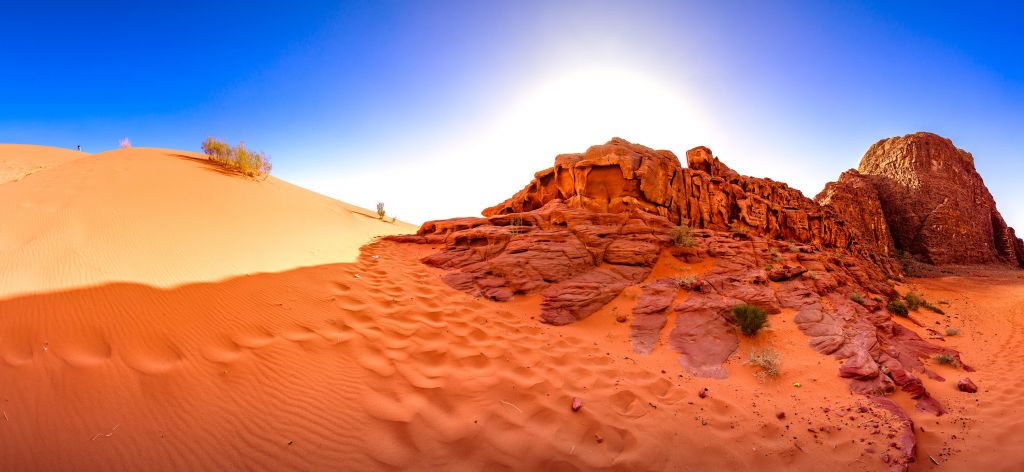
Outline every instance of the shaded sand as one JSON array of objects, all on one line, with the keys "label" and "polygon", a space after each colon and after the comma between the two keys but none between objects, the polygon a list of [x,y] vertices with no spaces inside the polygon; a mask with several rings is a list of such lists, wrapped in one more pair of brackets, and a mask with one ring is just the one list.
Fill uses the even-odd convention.
[{"label": "shaded sand", "polygon": [[299,267],[356,260],[358,248],[374,236],[415,231],[411,225],[378,221],[376,214],[317,194],[272,177],[262,182],[227,174],[200,154],[160,149],[135,148],[92,155],[39,146],[7,145],[0,147],[0,165],[27,170],[0,174],[0,297],[124,281],[164,287],[195,281],[209,281],[256,272],[275,272]]}]

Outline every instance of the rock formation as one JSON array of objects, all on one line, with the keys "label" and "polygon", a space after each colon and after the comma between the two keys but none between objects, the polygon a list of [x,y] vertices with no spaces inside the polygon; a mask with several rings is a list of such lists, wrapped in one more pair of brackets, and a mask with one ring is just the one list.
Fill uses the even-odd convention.
[{"label": "rock formation", "polygon": [[1002,262],[1024,267],[1024,244],[1007,225],[997,209],[994,200],[977,171],[971,154],[954,146],[950,140],[933,134],[921,132],[904,136],[884,139],[870,147],[861,160],[859,167],[860,179],[868,179],[876,189],[896,249],[907,252],[925,262],[933,264],[981,264]]},{"label": "rock formation", "polygon": [[[733,308],[742,303],[756,305],[774,316],[791,316],[817,352],[842,360],[838,372],[856,393],[878,398],[900,388],[915,398],[919,409],[941,415],[944,408],[926,392],[918,374],[942,380],[921,361],[936,355],[949,355],[969,371],[955,350],[932,344],[893,320],[884,307],[899,295],[888,281],[901,273],[896,250],[914,246],[933,261],[959,260],[936,242],[933,231],[957,231],[954,241],[972,241],[971,260],[997,260],[1019,257],[1021,244],[1004,225],[968,158],[954,162],[967,192],[954,188],[935,193],[944,201],[936,206],[907,202],[901,207],[897,198],[909,197],[901,182],[934,179],[954,163],[927,161],[939,171],[889,172],[885,161],[866,157],[860,172],[851,169],[812,200],[781,182],[739,175],[702,146],[686,152],[687,168],[670,151],[658,151],[617,138],[581,153],[557,155],[554,167],[538,172],[532,182],[505,202],[485,210],[482,217],[426,222],[416,234],[390,238],[402,242],[441,245],[439,251],[424,258],[424,263],[449,271],[442,279],[456,289],[497,301],[509,301],[519,294],[540,293],[540,320],[558,325],[576,322],[598,312],[629,286],[642,285],[632,311],[631,340],[634,351],[646,355],[663,346],[678,352],[680,366],[695,376],[722,378],[729,375],[723,364],[739,347]],[[967,215],[966,194],[978,197],[989,232],[954,225],[953,217]],[[913,451],[913,426],[895,403],[882,399],[876,403],[893,410],[909,434],[904,449]],[[659,260],[671,267],[686,267],[672,277],[650,278]],[[916,166],[928,152],[900,151],[893,154]],[[880,143],[868,155],[880,156],[900,148]],[[893,459],[895,466],[906,467],[913,455]],[[909,223],[918,216],[932,226]],[[904,224],[897,232],[890,229],[894,222]]]}]

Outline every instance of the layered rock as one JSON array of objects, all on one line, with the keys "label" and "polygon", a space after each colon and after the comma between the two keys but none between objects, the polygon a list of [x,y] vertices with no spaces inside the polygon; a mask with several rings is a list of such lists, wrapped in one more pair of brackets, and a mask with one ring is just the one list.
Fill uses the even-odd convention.
[{"label": "layered rock", "polygon": [[822,192],[815,197],[815,201],[825,209],[832,217],[845,223],[847,231],[851,232],[865,250],[862,256],[874,259],[875,263],[888,267],[890,273],[896,272],[895,261],[897,253],[879,196],[871,179],[852,169],[841,174],[838,180],[827,184]]},{"label": "layered rock", "polygon": [[977,171],[971,154],[954,146],[950,140],[930,133],[917,133],[882,140],[870,147],[860,162],[859,173],[871,182],[877,192],[896,249],[910,253],[922,261],[933,264],[981,264],[1002,262],[1024,267],[1024,244],[1008,226],[998,211],[994,200]]}]

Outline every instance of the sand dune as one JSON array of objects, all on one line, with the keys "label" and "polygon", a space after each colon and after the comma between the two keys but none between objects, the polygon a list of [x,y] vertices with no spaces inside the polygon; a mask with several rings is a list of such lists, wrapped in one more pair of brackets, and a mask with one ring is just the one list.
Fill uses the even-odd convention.
[{"label": "sand dune", "polygon": [[414,227],[401,223],[381,223],[374,213],[317,194],[272,177],[261,182],[229,175],[211,164],[200,154],[160,149],[135,148],[90,155],[48,147],[7,145],[0,148],[0,162],[22,171],[0,174],[0,205],[0,296],[79,287],[115,281],[137,282],[162,287],[197,281],[210,281],[247,273],[280,271],[299,267],[355,260],[359,247],[374,236],[414,231]]},{"label": "sand dune", "polygon": [[[741,339],[738,352],[727,361],[728,380],[694,378],[681,369],[676,354],[662,346],[646,357],[633,353],[627,324],[614,319],[634,306],[641,287],[630,287],[598,312],[576,324],[558,327],[538,323],[539,296],[519,296],[505,304],[478,299],[441,283],[442,272],[419,262],[436,247],[380,241],[356,250],[376,234],[411,230],[363,216],[363,211],[274,179],[261,183],[223,174],[193,154],[151,149],[131,149],[69,159],[0,186],[0,288],[0,470],[466,470],[650,470],[889,470],[880,457],[897,433],[892,415],[851,393],[836,373],[840,361],[815,353],[787,310],[772,316],[768,336]],[[1005,446],[1024,429],[1017,404],[1024,375],[1006,361],[1020,356],[1019,334],[1024,328],[1024,282],[1016,272],[994,272],[988,276],[913,280],[900,291],[918,290],[931,300],[948,300],[947,316],[923,312],[897,321],[925,337],[927,328],[962,327],[962,334],[942,341],[958,348],[979,371],[969,374],[982,389],[976,396],[956,391],[955,382],[963,373],[949,366],[931,366],[948,380],[925,380],[927,387],[951,412],[942,417],[916,412],[908,393],[893,396],[922,428],[915,470],[1017,470],[1024,457]],[[745,361],[750,350],[767,345],[782,353],[782,377],[763,383]],[[648,280],[664,277],[675,269],[659,263]],[[569,408],[575,397],[583,401],[579,412]]]}]

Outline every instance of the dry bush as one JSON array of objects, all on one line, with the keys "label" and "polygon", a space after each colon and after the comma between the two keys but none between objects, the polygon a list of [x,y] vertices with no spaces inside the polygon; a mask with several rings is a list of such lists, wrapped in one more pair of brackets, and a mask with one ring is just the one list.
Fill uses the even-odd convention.
[{"label": "dry bush", "polygon": [[226,143],[209,136],[201,145],[203,150],[209,157],[211,161],[227,169],[238,172],[249,177],[265,179],[270,174],[272,167],[271,161],[268,155],[261,151],[252,151],[247,148],[244,142],[233,148]]},{"label": "dry bush", "polygon": [[858,304],[863,305],[865,302],[863,295],[858,292],[853,293],[849,296],[851,300]]},{"label": "dry bush", "polygon": [[376,206],[376,210],[379,217],[382,221],[386,213],[385,211],[384,204],[383,202],[378,202]]},{"label": "dry bush", "polygon": [[223,166],[227,166],[231,159],[231,147],[226,143],[212,137],[208,137],[201,145],[203,152],[208,155],[210,160]]},{"label": "dry bush", "polygon": [[673,277],[673,279],[677,287],[681,289],[692,289],[697,282],[697,277],[693,275],[681,275]]},{"label": "dry bush", "polygon": [[766,348],[759,350],[752,350],[749,355],[748,363],[754,366],[758,369],[755,375],[763,382],[770,378],[778,377],[781,373],[781,368],[780,353],[770,348]]},{"label": "dry bush", "polygon": [[950,327],[945,330],[946,336],[955,336],[960,334],[960,328],[958,328]]},{"label": "dry bush", "polygon": [[682,223],[681,225],[674,227],[670,233],[671,239],[674,245],[684,247],[693,247],[697,245],[697,242],[691,233],[690,227]]}]

